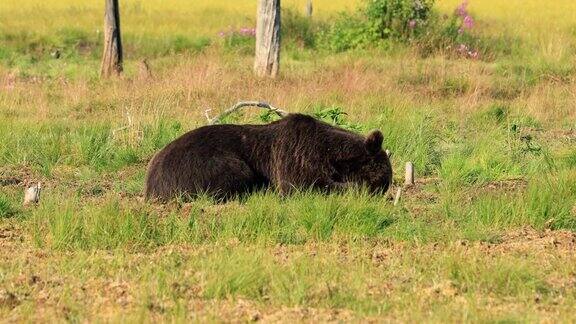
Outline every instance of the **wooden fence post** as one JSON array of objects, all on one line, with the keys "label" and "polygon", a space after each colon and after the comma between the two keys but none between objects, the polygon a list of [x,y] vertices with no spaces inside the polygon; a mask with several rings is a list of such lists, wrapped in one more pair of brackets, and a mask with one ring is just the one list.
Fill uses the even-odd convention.
[{"label": "wooden fence post", "polygon": [[118,0],[105,0],[105,11],[104,34],[104,48],[101,69],[101,77],[108,77],[112,75],[117,75],[121,73],[123,69],[122,63],[123,61],[123,55],[121,38],[119,6]]},{"label": "wooden fence post", "polygon": [[308,18],[312,17],[313,11],[313,7],[312,0],[308,0],[306,6],[306,15]]},{"label": "wooden fence post", "polygon": [[[412,162],[406,162],[405,171],[405,177],[404,188],[411,186],[415,184],[414,171],[414,166]],[[400,199],[402,192],[402,187],[398,187],[394,199],[393,204],[395,207],[398,203]]]},{"label": "wooden fence post", "polygon": [[41,185],[40,181],[37,184],[33,185],[25,190],[24,202],[23,205],[26,206],[31,204],[38,203],[40,199]]},{"label": "wooden fence post", "polygon": [[254,70],[257,76],[262,77],[274,77],[278,76],[280,56],[280,30],[281,26],[280,17],[280,0],[258,0],[258,7],[256,33],[256,44]]},{"label": "wooden fence post", "polygon": [[415,183],[414,180],[414,166],[412,162],[408,162],[406,163],[405,172],[405,181],[404,185],[407,186],[413,185]]}]

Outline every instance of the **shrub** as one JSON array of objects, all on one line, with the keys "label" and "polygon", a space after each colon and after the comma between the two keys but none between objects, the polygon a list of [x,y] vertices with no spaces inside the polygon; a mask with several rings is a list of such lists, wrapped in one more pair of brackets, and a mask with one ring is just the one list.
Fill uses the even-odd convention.
[{"label": "shrub", "polygon": [[430,21],[429,28],[423,33],[425,37],[418,41],[418,46],[424,55],[441,50],[447,51],[450,55],[467,58],[475,59],[479,58],[478,43],[479,39],[470,33],[475,25],[475,21],[467,10],[468,2],[464,0],[455,10],[453,14],[449,16],[440,16],[435,14],[430,17]]},{"label": "shrub", "polygon": [[321,27],[316,40],[317,46],[333,52],[339,52],[360,48],[389,46],[391,42],[409,43],[416,48],[423,57],[439,52],[457,58],[490,60],[499,54],[508,55],[519,45],[519,41],[506,36],[494,38],[482,36],[475,32],[477,23],[468,10],[468,1],[466,0],[459,4],[451,15],[442,15],[437,12],[433,11],[434,0],[365,0],[365,5],[354,13],[340,13],[331,24]]},{"label": "shrub", "polygon": [[373,44],[376,40],[369,37],[370,36],[367,32],[368,26],[365,20],[358,14],[353,14],[341,13],[332,24],[327,26],[320,32],[318,37],[319,41],[319,47],[323,48],[332,52],[341,52],[352,49],[364,47],[369,44]]},{"label": "shrub", "polygon": [[431,13],[434,0],[368,0],[366,7],[363,11],[368,23],[368,32],[375,38],[383,39],[394,38],[408,38],[419,31],[426,25]]},{"label": "shrub", "polygon": [[342,13],[335,19],[334,23],[322,30],[319,37],[322,47],[332,51],[339,52],[351,49],[372,46],[384,40],[407,40],[420,34],[424,31],[430,17],[434,0],[366,0],[365,5],[357,12],[352,14]]},{"label": "shrub", "polygon": [[468,10],[468,1],[466,0],[457,6],[452,15],[440,15],[433,12],[429,17],[427,26],[418,36],[414,43],[422,56],[427,56],[434,53],[441,52],[449,56],[458,58],[473,59],[491,60],[497,55],[510,55],[520,44],[519,39],[515,39],[506,35],[502,35],[498,37],[488,37],[481,35],[476,32],[476,22]]}]

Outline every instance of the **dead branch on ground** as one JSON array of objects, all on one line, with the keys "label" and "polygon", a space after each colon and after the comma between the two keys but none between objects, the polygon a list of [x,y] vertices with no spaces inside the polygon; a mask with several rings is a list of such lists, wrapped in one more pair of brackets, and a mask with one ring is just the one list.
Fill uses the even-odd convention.
[{"label": "dead branch on ground", "polygon": [[288,112],[272,106],[268,103],[256,101],[241,101],[236,104],[219,115],[213,118],[209,118],[208,113],[209,109],[205,113],[209,125],[219,124],[223,118],[240,109],[247,106],[252,106],[267,109],[270,111],[275,113],[281,117],[284,117],[288,115]]}]

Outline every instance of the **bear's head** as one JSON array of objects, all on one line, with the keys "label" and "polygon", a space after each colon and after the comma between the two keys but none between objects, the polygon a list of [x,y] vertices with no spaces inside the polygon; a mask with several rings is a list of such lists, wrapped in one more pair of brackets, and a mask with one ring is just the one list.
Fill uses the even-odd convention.
[{"label": "bear's head", "polygon": [[372,193],[385,193],[389,187],[392,181],[392,167],[388,155],[382,148],[383,136],[380,131],[376,130],[370,133],[364,140],[362,149],[358,151],[351,157],[337,163],[336,168],[338,170],[339,176],[343,182],[351,182],[365,185]]}]

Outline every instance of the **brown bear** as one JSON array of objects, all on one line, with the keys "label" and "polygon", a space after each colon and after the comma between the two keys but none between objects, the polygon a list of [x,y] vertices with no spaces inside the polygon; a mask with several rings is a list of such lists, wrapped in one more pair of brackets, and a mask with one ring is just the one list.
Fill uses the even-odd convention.
[{"label": "brown bear", "polygon": [[261,188],[272,186],[285,195],[294,189],[316,188],[327,192],[348,187],[353,184],[365,185],[373,192],[385,193],[392,181],[392,169],[388,156],[382,149],[383,136],[380,131],[373,131],[366,137],[328,124],[306,115],[290,114],[280,120],[264,125],[220,125],[204,126],[189,132],[172,142],[154,156],[149,165],[146,179],[145,198],[166,201],[177,196],[190,197],[205,193],[219,200],[225,200]]}]

